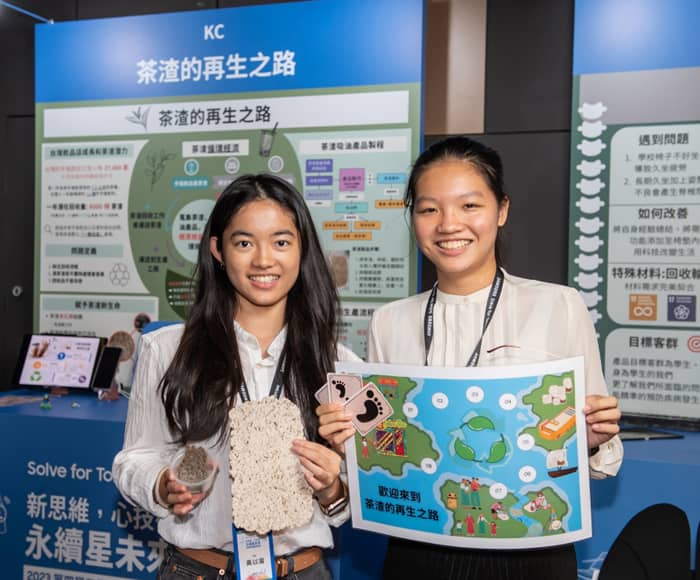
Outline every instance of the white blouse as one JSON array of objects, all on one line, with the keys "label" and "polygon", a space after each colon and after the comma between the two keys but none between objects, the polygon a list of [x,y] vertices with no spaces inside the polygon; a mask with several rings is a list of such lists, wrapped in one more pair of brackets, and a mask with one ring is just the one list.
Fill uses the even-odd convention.
[{"label": "white blouse", "polygon": [[[484,335],[480,353],[479,366],[523,364],[583,355],[585,363],[586,393],[606,395],[607,389],[602,370],[599,351],[594,328],[584,303],[576,290],[568,287],[505,274],[503,289],[492,319]],[[434,331],[427,363],[436,366],[462,366],[466,364],[481,335],[490,286],[465,296],[447,294],[438,290],[434,311]],[[371,323],[368,344],[368,359],[373,362],[420,365],[425,364],[424,329],[424,315],[430,291],[381,306],[374,314]],[[622,444],[618,437],[602,445],[599,452],[590,458],[591,478],[598,479],[616,475],[623,456]]]},{"label": "white blouse", "polygon": [[[180,517],[159,505],[153,497],[153,488],[162,468],[168,465],[177,448],[172,441],[157,387],[172,359],[180,342],[184,326],[180,324],[165,327],[144,335],[141,340],[135,378],[130,398],[123,449],[116,456],[113,463],[114,482],[126,499],[158,517],[158,532],[164,540],[182,548],[216,548],[232,551],[231,484],[228,472],[229,452],[228,436],[224,440],[223,445],[216,445],[216,435],[207,441],[198,443],[207,449],[221,467],[211,493],[186,516]],[[258,342],[254,336],[235,323],[241,363],[251,399],[256,400],[268,396],[273,377],[286,337],[286,326],[268,347],[268,356],[263,359]],[[312,546],[326,548],[334,546],[329,524],[337,527],[349,518],[349,508],[332,517],[325,517],[315,501],[313,517],[307,525],[274,535],[274,550],[276,555],[282,555]],[[358,356],[339,344],[337,354],[339,360],[359,361]]]}]

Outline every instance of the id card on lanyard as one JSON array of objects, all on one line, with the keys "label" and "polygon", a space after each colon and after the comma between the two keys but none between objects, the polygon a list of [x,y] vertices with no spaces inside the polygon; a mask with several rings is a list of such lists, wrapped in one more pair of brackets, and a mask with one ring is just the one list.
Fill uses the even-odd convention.
[{"label": "id card on lanyard", "polygon": [[236,578],[245,579],[253,578],[262,580],[277,579],[272,536],[271,532],[261,535],[240,530],[233,526],[234,551],[236,574]]},{"label": "id card on lanyard", "polygon": [[[480,352],[483,338],[487,328],[493,317],[503,287],[504,275],[501,269],[497,267],[495,276],[490,289],[485,312],[481,335],[471,355],[465,366],[477,366],[480,356]],[[436,281],[433,287],[427,303],[424,319],[424,328],[425,366],[428,366],[428,358],[434,331],[434,308],[437,297],[437,289],[438,285]]]},{"label": "id card on lanyard", "polygon": [[[253,578],[263,580],[269,579],[273,580],[277,579],[272,532],[262,535],[236,528],[234,523],[232,529],[236,574],[236,578],[243,579]],[[283,387],[286,362],[286,355],[283,353],[277,366],[270,389],[269,396],[280,397]],[[239,393],[243,404],[250,402],[250,395],[244,378]]]}]

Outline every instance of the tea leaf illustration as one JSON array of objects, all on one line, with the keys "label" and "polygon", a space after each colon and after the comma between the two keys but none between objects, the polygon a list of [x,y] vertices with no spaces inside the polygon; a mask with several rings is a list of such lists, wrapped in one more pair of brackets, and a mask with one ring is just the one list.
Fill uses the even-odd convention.
[{"label": "tea leaf illustration", "polygon": [[143,127],[147,132],[147,123],[150,110],[150,107],[146,107],[142,110],[139,105],[136,110],[126,117],[126,120],[132,123],[137,124]]},{"label": "tea leaf illustration", "polygon": [[165,170],[166,163],[176,158],[176,154],[166,152],[163,148],[157,153],[149,153],[146,157],[146,167],[144,174],[148,177],[150,177],[151,191],[153,191],[154,186],[161,178]]}]

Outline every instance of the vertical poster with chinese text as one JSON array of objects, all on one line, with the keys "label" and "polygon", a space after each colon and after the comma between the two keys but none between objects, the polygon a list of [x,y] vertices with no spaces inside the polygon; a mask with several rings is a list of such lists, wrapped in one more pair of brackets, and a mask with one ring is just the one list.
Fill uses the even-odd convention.
[{"label": "vertical poster with chinese text", "polygon": [[575,14],[574,67],[570,196],[569,282],[581,292],[599,334],[609,390],[620,399],[621,409],[629,416],[649,416],[700,421],[700,324],[698,320],[698,298],[700,294],[700,86],[700,40],[695,26],[700,19],[700,5],[693,0],[666,2],[635,0],[622,4],[600,0],[577,0]]},{"label": "vertical poster with chinese text", "polygon": [[120,381],[127,382],[141,328],[149,321],[182,319],[192,299],[190,281],[203,229],[218,194],[239,175],[268,172],[287,180],[302,192],[313,216],[343,304],[342,340],[363,356],[369,316],[380,303],[410,295],[416,288],[417,262],[402,202],[407,174],[420,146],[423,4],[422,0],[321,0],[317,1],[41,25],[36,29],[37,214],[35,327],[43,331],[98,334],[123,349]]}]

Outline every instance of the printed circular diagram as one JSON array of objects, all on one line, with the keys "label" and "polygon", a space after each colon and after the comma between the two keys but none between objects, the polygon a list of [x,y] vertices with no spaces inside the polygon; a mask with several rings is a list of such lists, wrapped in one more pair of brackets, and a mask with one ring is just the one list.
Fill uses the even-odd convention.
[{"label": "printed circular diagram", "polygon": [[[203,229],[217,197],[235,177],[230,173],[245,174],[269,173],[268,158],[259,156],[260,130],[239,130],[241,125],[232,125],[229,131],[207,132],[205,124],[202,131],[191,131],[191,127],[183,127],[183,133],[149,135],[134,163],[129,188],[128,218],[129,238],[136,273],[150,294],[159,298],[158,320],[184,317],[191,300],[190,281]],[[289,181],[299,190],[303,190],[303,178],[295,151],[283,133],[278,130],[270,153],[284,159],[284,169],[278,176]],[[232,156],[231,152],[198,157],[191,155],[183,158],[182,154],[189,146],[185,142],[204,145],[237,142],[241,148]],[[197,158],[198,174],[189,176],[185,172],[185,161]],[[172,103],[172,115],[178,117],[177,103]]]},{"label": "printed circular diagram", "polygon": [[441,392],[437,392],[432,395],[431,402],[435,408],[440,409],[446,409],[449,403],[449,400],[446,394]]},{"label": "printed circular diagram", "polygon": [[188,159],[184,164],[184,169],[185,173],[189,176],[196,175],[199,171],[199,162],[195,159]]},{"label": "printed circular diagram", "polygon": [[692,352],[700,352],[700,336],[696,335],[694,335],[689,337],[687,344],[688,349]]},{"label": "printed circular diagram", "polygon": [[437,464],[432,458],[426,457],[421,460],[420,466],[422,471],[428,474],[434,474],[437,468]]},{"label": "printed circular diagram", "polygon": [[529,450],[533,448],[535,444],[535,440],[533,436],[529,434],[525,433],[526,434],[519,435],[517,439],[517,444],[520,449],[525,451]]},{"label": "printed circular diagram", "polygon": [[[492,420],[488,416],[474,415],[459,427],[464,438],[455,437],[454,444],[455,454],[462,459],[471,462],[493,464],[499,463],[506,459],[509,453],[509,448],[503,433],[498,433]],[[494,435],[490,437],[479,437],[480,443],[479,448],[475,449],[470,439],[477,439],[473,436],[479,432],[483,432]],[[488,449],[481,447],[485,442]]]},{"label": "printed circular diagram", "polygon": [[268,167],[270,171],[274,173],[278,173],[283,170],[284,166],[284,160],[279,156],[276,155],[271,157],[268,161]]},{"label": "printed circular diagram", "polygon": [[491,497],[497,500],[502,500],[507,496],[508,492],[507,488],[504,484],[496,482],[492,484],[489,488],[489,493]]},{"label": "printed circular diagram", "polygon": [[688,320],[691,312],[689,308],[683,304],[679,304],[673,308],[673,313],[676,319],[681,321]]},{"label": "printed circular diagram", "polygon": [[116,286],[126,286],[130,280],[130,276],[129,271],[126,265],[122,263],[116,263],[114,265],[109,273],[109,278],[111,283]]},{"label": "printed circular diagram", "polygon": [[240,161],[235,157],[231,157],[226,160],[224,166],[225,171],[229,174],[234,175],[240,170]]},{"label": "printed circular diagram", "polygon": [[482,387],[478,386],[471,386],[466,390],[465,395],[468,401],[474,404],[479,403],[483,400],[484,396],[484,392]]},{"label": "printed circular diagram", "polygon": [[179,254],[186,260],[192,263],[196,262],[200,241],[208,219],[215,204],[214,200],[204,199],[198,199],[190,202],[183,206],[175,215],[171,230],[171,234],[173,245]]},{"label": "printed circular diagram", "polygon": [[108,346],[118,347],[122,351],[119,358],[120,362],[123,362],[130,359],[133,355],[135,350],[135,343],[130,333],[123,331],[117,331],[111,335],[108,341]]},{"label": "printed circular diagram", "polygon": [[418,408],[415,403],[408,402],[403,405],[402,410],[406,416],[406,417],[411,418],[415,418],[418,414]]}]

